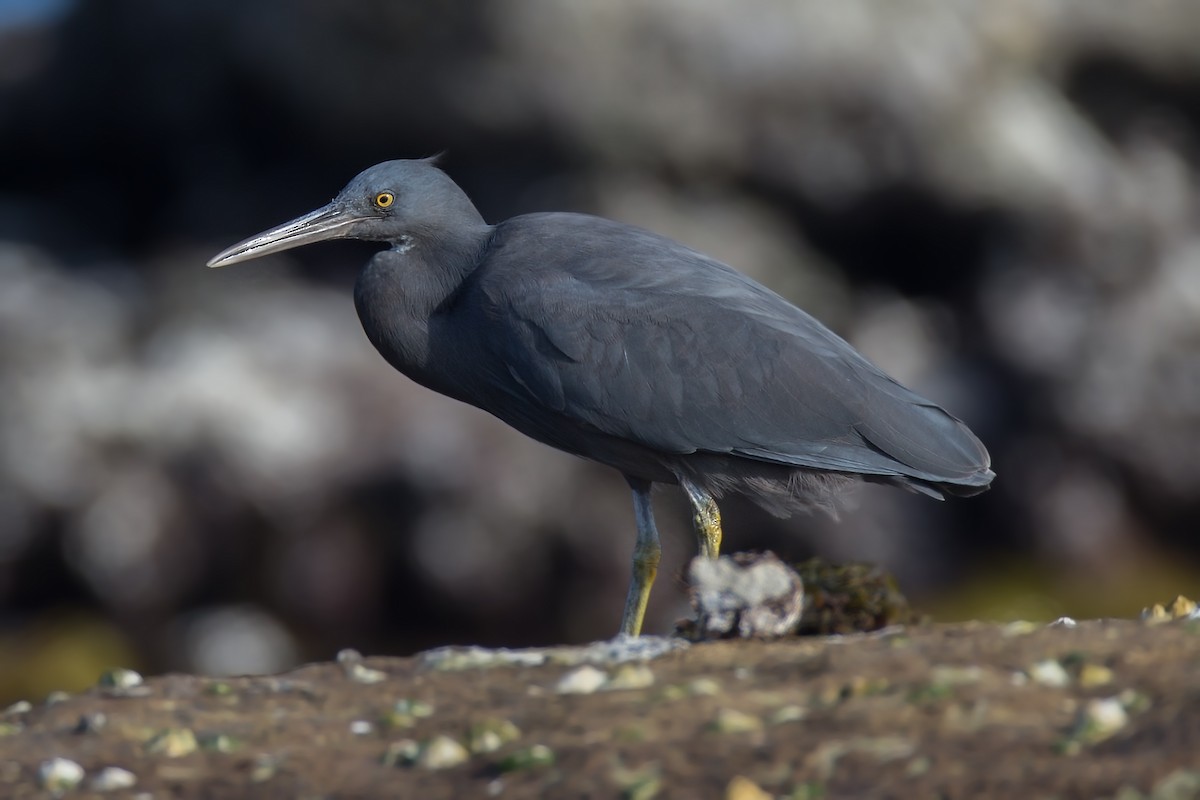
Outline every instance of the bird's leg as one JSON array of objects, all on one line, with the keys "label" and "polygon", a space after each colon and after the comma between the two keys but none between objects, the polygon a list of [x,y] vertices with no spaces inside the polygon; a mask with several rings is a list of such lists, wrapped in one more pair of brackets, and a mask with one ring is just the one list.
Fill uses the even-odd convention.
[{"label": "bird's leg", "polygon": [[680,482],[692,505],[694,513],[693,519],[701,555],[711,559],[718,557],[722,540],[721,518],[719,508],[713,496],[702,488],[685,479]]},{"label": "bird's leg", "polygon": [[623,612],[620,633],[637,637],[640,633],[651,589],[656,576],[661,554],[661,548],[652,510],[650,494],[651,482],[627,478],[632,489],[637,529],[637,539],[632,560],[632,578]]}]

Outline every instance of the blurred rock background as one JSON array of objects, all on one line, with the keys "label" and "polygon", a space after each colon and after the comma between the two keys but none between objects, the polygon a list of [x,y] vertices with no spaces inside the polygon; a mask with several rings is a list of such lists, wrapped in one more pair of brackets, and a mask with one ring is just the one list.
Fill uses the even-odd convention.
[{"label": "blurred rock background", "polygon": [[[841,332],[891,373],[966,419],[991,448],[999,480],[983,497],[940,504],[892,490],[864,490],[842,519],[773,520],[734,502],[727,509],[727,547],[883,563],[935,618],[1134,615],[1142,605],[1196,590],[1200,499],[1200,217],[1197,200],[1200,87],[1200,16],[1189,3],[1104,1],[614,0],[602,3],[267,0],[166,3],[147,0],[0,0],[0,700],[83,686],[114,662],[152,671],[250,672],[331,656],[341,646],[398,654],[449,642],[514,645],[594,639],[612,634],[625,592],[634,526],[626,488],[618,474],[531,443],[486,415],[420,389],[386,367],[360,333],[348,292],[372,245],[333,243],[215,272],[202,264],[223,246],[324,203],[357,171],[379,160],[448,151],[442,163],[492,221],[532,210],[579,210],[634,222],[711,253],[766,282]],[[663,490],[657,506],[667,554],[647,628],[663,632],[684,610],[681,568],[694,549],[682,500]]]}]

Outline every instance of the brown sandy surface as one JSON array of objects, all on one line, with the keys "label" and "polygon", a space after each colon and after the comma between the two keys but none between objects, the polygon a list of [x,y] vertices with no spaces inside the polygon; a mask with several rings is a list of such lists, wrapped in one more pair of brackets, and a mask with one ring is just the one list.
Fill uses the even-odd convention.
[{"label": "brown sandy surface", "polygon": [[1193,797],[1200,791],[1200,719],[1200,623],[1182,620],[1160,624],[1111,620],[1066,625],[990,624],[929,625],[841,637],[693,644],[645,661],[617,662],[612,651],[563,648],[538,651],[443,650],[413,658],[377,657],[313,664],[283,675],[219,680],[189,675],[157,676],[127,688],[108,686],[5,712],[0,733],[0,795],[12,798],[48,796],[42,763],[60,756],[82,765],[84,777],[63,796],[86,797],[105,766],[129,769],[137,784],[103,796],[336,798],[575,797],[791,797]]}]

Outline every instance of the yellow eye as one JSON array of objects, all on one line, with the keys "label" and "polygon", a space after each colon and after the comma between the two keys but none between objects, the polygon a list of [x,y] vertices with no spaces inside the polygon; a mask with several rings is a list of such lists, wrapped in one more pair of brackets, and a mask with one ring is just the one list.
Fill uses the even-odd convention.
[{"label": "yellow eye", "polygon": [[374,201],[375,205],[379,208],[384,209],[388,208],[393,205],[395,198],[394,194],[389,192],[381,192],[375,196]]}]

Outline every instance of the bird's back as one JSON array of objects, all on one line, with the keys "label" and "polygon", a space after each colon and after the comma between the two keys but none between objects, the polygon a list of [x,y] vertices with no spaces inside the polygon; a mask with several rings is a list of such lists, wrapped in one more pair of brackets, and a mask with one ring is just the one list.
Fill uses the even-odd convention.
[{"label": "bird's back", "polygon": [[787,491],[799,495],[823,492],[822,473],[858,474],[940,496],[942,492],[972,494],[985,488],[993,476],[985,448],[960,420],[891,379],[823,325],[770,290],[724,264],[651,232],[594,217],[572,214],[534,214],[500,223],[456,305],[454,324],[478,337],[485,365],[465,380],[464,399],[486,409],[537,439],[655,481],[667,474],[704,477],[713,491],[740,490],[755,494],[753,484],[815,480],[820,486],[792,485]]}]

